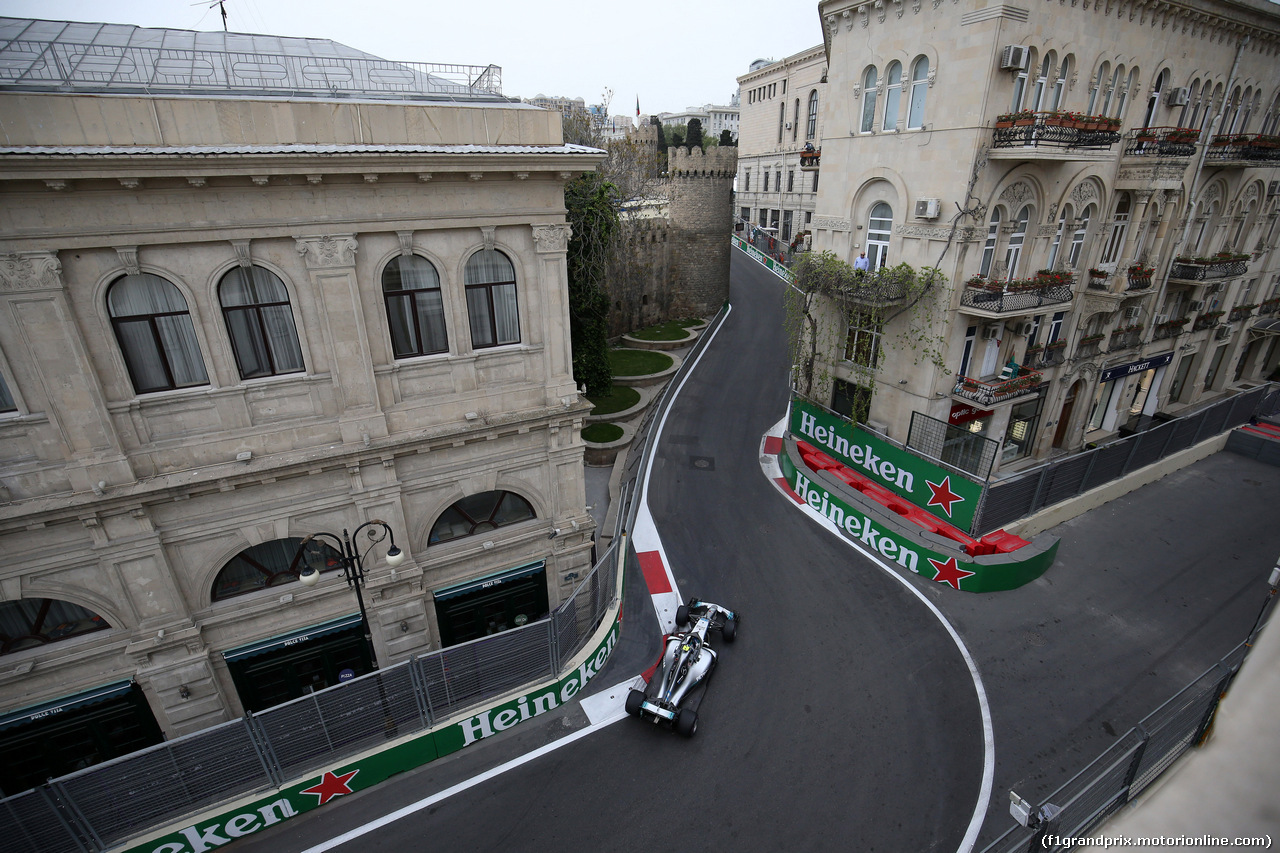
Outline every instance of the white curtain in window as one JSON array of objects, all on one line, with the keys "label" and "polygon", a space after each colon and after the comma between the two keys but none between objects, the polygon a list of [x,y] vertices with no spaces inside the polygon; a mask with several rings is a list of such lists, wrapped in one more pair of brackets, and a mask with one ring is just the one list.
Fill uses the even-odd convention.
[{"label": "white curtain in window", "polygon": [[421,346],[423,353],[440,352],[446,350],[448,346],[441,293],[439,289],[416,294],[415,300],[419,331],[422,336]]},{"label": "white curtain in window", "polygon": [[497,343],[502,344],[517,343],[520,339],[516,288],[514,284],[495,285],[492,289],[497,339]]},{"label": "white curtain in window", "polygon": [[158,331],[176,386],[202,384],[208,381],[191,320],[189,314],[156,317],[156,323]]},{"label": "white curtain in window", "polygon": [[468,285],[513,282],[515,281],[514,269],[509,259],[503,254],[495,250],[482,250],[474,255],[468,260],[465,271],[464,283]]}]

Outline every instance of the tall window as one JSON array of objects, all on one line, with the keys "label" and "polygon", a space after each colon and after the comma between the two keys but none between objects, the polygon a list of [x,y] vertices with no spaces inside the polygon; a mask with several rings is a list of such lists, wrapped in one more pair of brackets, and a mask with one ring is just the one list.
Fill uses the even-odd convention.
[{"label": "tall window", "polygon": [[1157,112],[1157,108],[1160,101],[1161,95],[1169,74],[1167,68],[1157,76],[1150,93],[1146,110],[1143,120],[1142,127],[1147,128],[1153,126]]},{"label": "tall window", "polygon": [[3,375],[4,374],[0,374],[0,413],[12,412],[17,410],[16,403]]},{"label": "tall window", "polygon": [[1061,65],[1059,69],[1057,79],[1054,81],[1052,98],[1049,109],[1055,111],[1061,109],[1069,72],[1070,56],[1063,58]]},{"label": "tall window", "polygon": [[1026,94],[1028,79],[1030,61],[1034,58],[1029,54],[1024,60],[1023,66],[1016,71],[1014,79],[1013,93],[1011,103],[1011,111],[1017,111],[1022,109]]},{"label": "tall window", "polygon": [[794,170],[788,170],[787,175],[787,192],[794,192]]},{"label": "tall window", "polygon": [[237,266],[224,275],[218,286],[219,297],[240,374],[242,379],[301,372],[304,366],[287,290],[282,280],[272,272],[257,265],[247,269]]},{"label": "tall window", "polygon": [[1044,110],[1044,100],[1048,85],[1048,81],[1054,58],[1053,51],[1045,55],[1035,82],[1032,97],[1031,109],[1038,111]]},{"label": "tall window", "polygon": [[911,79],[907,126],[910,130],[923,127],[924,123],[923,118],[927,93],[929,65],[928,58],[920,55],[913,64],[911,71]]},{"label": "tall window", "polygon": [[786,104],[784,102],[779,104],[778,144],[783,143],[783,138],[785,119]]},{"label": "tall window", "polygon": [[468,259],[464,273],[464,279],[473,348],[480,348],[520,342],[517,294],[514,268],[509,259],[497,250],[482,250]]},{"label": "tall window", "polygon": [[1057,262],[1061,245],[1066,232],[1067,224],[1071,219],[1072,210],[1071,205],[1064,205],[1057,226],[1050,248],[1047,264],[1047,269],[1054,269]]},{"label": "tall window", "polygon": [[891,131],[896,129],[902,90],[902,64],[895,60],[888,67],[886,74],[886,100],[884,117],[882,129],[886,131]]},{"label": "tall window", "polygon": [[0,602],[0,655],[67,639],[111,627],[101,616],[79,605],[64,600],[41,598],[25,598],[12,601]]},{"label": "tall window", "polygon": [[1103,62],[1099,69],[1092,89],[1090,93],[1087,112],[1090,114],[1097,114],[1097,108],[1101,98],[1103,97],[1108,75],[1110,71],[1110,66],[1108,62]]},{"label": "tall window", "polygon": [[818,117],[818,92],[815,90],[810,93],[808,100],[808,112],[806,130],[806,140],[813,140],[816,136],[816,125]]},{"label": "tall window", "polygon": [[1135,90],[1138,84],[1139,76],[1139,69],[1135,67],[1130,72],[1127,81],[1121,89],[1115,113],[1113,117],[1118,118],[1123,118],[1127,104],[1129,93]]},{"label": "tall window", "polygon": [[750,190],[751,172],[749,168],[744,171],[744,192],[749,192]]},{"label": "tall window", "polygon": [[1122,192],[1118,197],[1110,235],[1100,259],[1102,263],[1111,263],[1117,260],[1122,249],[1130,215],[1131,196],[1126,192]]},{"label": "tall window", "polygon": [[876,108],[878,75],[875,67],[871,66],[864,71],[862,96],[863,102],[861,132],[866,133],[872,132],[874,128],[874,119]]},{"label": "tall window", "polygon": [[447,351],[448,345],[440,282],[436,269],[428,260],[415,255],[402,256],[392,259],[382,272],[382,286],[394,353],[397,359]]},{"label": "tall window", "polygon": [[794,117],[792,127],[792,141],[795,142],[797,138],[800,121],[801,102],[799,98],[795,98]]},{"label": "tall window", "polygon": [[1111,77],[1110,82],[1105,91],[1100,115],[1110,115],[1112,103],[1120,88],[1124,67],[1123,65],[1117,65]]},{"label": "tall window", "polygon": [[882,327],[873,315],[858,313],[850,317],[844,359],[871,369],[877,367],[880,355],[880,343]]},{"label": "tall window", "polygon": [[1005,262],[1007,279],[1012,280],[1016,277],[1028,223],[1031,216],[1032,208],[1028,205],[1022,207],[1017,217],[1015,229],[1011,235],[1007,246]]},{"label": "tall window", "polygon": [[123,354],[136,393],[147,393],[208,384],[208,379],[186,301],[176,286],[161,277],[146,273],[122,276],[112,284],[107,294],[108,308],[116,338]]},{"label": "tall window", "polygon": [[763,192],[768,192],[769,190],[770,173],[766,169],[763,173]]},{"label": "tall window", "polygon": [[531,504],[518,494],[501,490],[473,494],[455,502],[441,514],[431,529],[428,544],[432,545],[470,536],[536,517]]},{"label": "tall window", "polygon": [[884,202],[878,202],[871,210],[869,219],[867,245],[868,269],[873,271],[885,266],[887,262],[887,255],[892,227],[892,208]]},{"label": "tall window", "polygon": [[1001,208],[997,206],[992,209],[987,237],[984,246],[980,269],[981,275],[986,276],[990,275],[1001,221]]},{"label": "tall window", "polygon": [[1085,237],[1095,208],[1094,204],[1089,204],[1084,209],[1073,236],[1067,264],[1074,269],[1078,265]]},{"label": "tall window", "polygon": [[1187,103],[1183,105],[1178,124],[1181,127],[1196,127],[1199,105],[1199,93],[1200,81],[1197,77],[1191,84],[1188,90],[1188,98]]}]

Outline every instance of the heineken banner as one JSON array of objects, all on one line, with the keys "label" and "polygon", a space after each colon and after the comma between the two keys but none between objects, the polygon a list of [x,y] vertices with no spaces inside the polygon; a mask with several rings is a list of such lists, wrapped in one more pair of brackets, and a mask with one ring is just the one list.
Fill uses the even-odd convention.
[{"label": "heineken banner", "polygon": [[966,559],[936,551],[873,518],[813,480],[813,473],[806,468],[798,468],[785,450],[778,458],[784,479],[798,500],[834,524],[845,536],[886,561],[958,590],[980,592],[1014,589],[1042,575],[1054,561],[1059,541],[1040,539],[1011,553]]},{"label": "heineken banner", "polygon": [[765,266],[781,278],[788,282],[793,280],[793,273],[783,264],[765,254],[749,243],[734,235],[732,241],[734,245],[752,257],[759,263]]},{"label": "heineken banner", "polygon": [[895,445],[811,403],[796,399],[791,404],[789,428],[793,436],[812,445],[850,468],[964,531],[971,532],[974,516],[983,491],[982,486]]},{"label": "heineken banner", "polygon": [[603,638],[578,667],[556,682],[533,690],[515,700],[482,711],[458,723],[413,738],[252,801],[231,807],[179,830],[129,848],[121,853],[204,853],[345,796],[383,781],[391,776],[429,762],[571,701],[603,667],[618,641],[620,625],[616,618]]}]

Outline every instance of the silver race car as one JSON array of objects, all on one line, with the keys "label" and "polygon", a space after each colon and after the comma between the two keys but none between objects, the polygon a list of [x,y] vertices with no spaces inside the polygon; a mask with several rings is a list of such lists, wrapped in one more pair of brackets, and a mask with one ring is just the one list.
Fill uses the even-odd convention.
[{"label": "silver race car", "polygon": [[690,701],[696,687],[706,684],[717,662],[717,653],[708,644],[708,632],[718,630],[726,643],[734,642],[739,616],[733,611],[712,603],[693,599],[677,608],[676,627],[690,626],[667,637],[660,668],[644,690],[632,689],[628,695],[625,706],[627,713],[658,722],[667,722],[682,736],[693,737],[698,725],[697,705]]}]

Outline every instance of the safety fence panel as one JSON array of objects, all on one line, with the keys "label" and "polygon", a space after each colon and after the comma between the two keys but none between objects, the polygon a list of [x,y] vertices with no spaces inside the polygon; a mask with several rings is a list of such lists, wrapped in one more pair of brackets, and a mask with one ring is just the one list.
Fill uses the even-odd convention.
[{"label": "safety fence panel", "polygon": [[75,853],[92,849],[84,844],[56,806],[49,787],[42,787],[0,800],[0,838],[4,838],[4,849],[13,853]]}]

